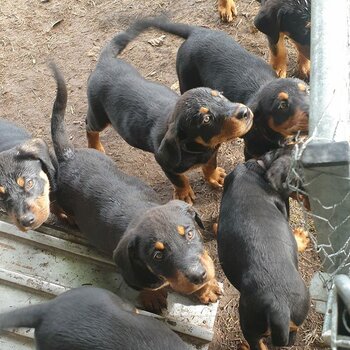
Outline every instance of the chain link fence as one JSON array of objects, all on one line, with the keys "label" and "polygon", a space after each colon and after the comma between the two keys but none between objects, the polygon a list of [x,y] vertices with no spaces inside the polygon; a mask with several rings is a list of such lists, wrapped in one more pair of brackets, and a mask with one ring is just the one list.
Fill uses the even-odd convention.
[{"label": "chain link fence", "polygon": [[[345,303],[344,298],[350,299],[350,264],[350,0],[313,0],[312,5],[311,47],[310,116],[309,139],[296,144],[291,170],[287,180],[290,188],[299,193],[309,197],[311,211],[303,210],[306,224],[311,217],[317,233],[309,235],[321,260],[323,273],[317,274],[328,294],[328,302],[325,308],[325,320],[323,334],[324,339],[334,349],[350,348],[350,325],[347,333],[345,321],[350,324],[350,304]],[[339,274],[345,274],[345,278],[339,285]],[[338,329],[346,329],[341,335]],[[344,319],[344,310],[349,313]],[[341,320],[339,315],[343,315]]]}]

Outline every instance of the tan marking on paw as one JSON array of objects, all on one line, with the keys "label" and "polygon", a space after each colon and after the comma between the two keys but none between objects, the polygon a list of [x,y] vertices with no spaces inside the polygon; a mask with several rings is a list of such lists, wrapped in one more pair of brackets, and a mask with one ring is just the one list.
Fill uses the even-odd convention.
[{"label": "tan marking on paw", "polygon": [[234,16],[237,16],[237,11],[235,3],[233,0],[218,0],[218,9],[221,20],[225,22],[232,22]]},{"label": "tan marking on paw", "polygon": [[206,304],[213,303],[215,302],[222,296],[223,292],[216,279],[215,278],[211,280],[200,289],[194,293],[197,296],[201,303]]},{"label": "tan marking on paw", "polygon": [[225,176],[226,178],[226,173],[224,169],[220,167],[217,167],[213,170],[203,167],[202,169],[205,178],[208,183],[215,188],[219,188],[223,187]]}]

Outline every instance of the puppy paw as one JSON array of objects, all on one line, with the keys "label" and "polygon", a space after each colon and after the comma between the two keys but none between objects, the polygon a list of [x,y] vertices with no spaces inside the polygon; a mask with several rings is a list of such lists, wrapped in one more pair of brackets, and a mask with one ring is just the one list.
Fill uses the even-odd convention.
[{"label": "puppy paw", "polygon": [[167,292],[165,288],[162,288],[158,290],[142,290],[139,295],[139,300],[143,306],[145,310],[155,313],[160,314],[162,310],[167,308]]},{"label": "puppy paw", "polygon": [[286,78],[287,76],[287,67],[285,66],[281,67],[274,67],[274,69],[276,73],[279,78]]},{"label": "puppy paw", "polygon": [[218,3],[218,9],[221,20],[225,22],[232,22],[234,16],[237,16],[237,10],[235,4],[236,3],[232,0],[219,0]]},{"label": "puppy paw", "polygon": [[309,237],[308,239],[308,235],[307,231],[301,228],[297,228],[293,230],[293,233],[297,243],[298,251],[299,252],[304,252],[306,249],[310,241]]},{"label": "puppy paw", "polygon": [[225,176],[226,178],[226,173],[224,169],[220,167],[216,167],[213,171],[212,173],[208,174],[205,175],[206,180],[210,183],[209,184],[215,188],[219,188],[223,187]]},{"label": "puppy paw", "polygon": [[173,197],[176,199],[182,200],[191,205],[192,205],[194,200],[195,200],[195,196],[193,191],[191,187],[189,185],[188,187],[180,188],[175,188]]},{"label": "puppy paw", "polygon": [[249,344],[247,342],[243,341],[242,343],[238,345],[237,349],[240,350],[250,350]]},{"label": "puppy paw", "polygon": [[194,293],[197,296],[201,303],[206,304],[213,303],[215,302],[222,296],[223,292],[216,279],[213,279],[206,284],[203,287]]},{"label": "puppy paw", "polygon": [[299,65],[297,74],[299,78],[305,80],[305,81],[309,81],[310,77],[310,61],[308,60],[304,60],[306,61],[299,62]]}]

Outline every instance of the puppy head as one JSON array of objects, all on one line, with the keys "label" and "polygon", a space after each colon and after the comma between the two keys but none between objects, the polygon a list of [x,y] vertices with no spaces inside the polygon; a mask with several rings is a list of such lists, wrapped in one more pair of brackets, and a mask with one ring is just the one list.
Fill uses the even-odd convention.
[{"label": "puppy head", "polygon": [[254,114],[254,122],[265,129],[270,129],[281,135],[284,138],[295,135],[299,132],[306,135],[308,131],[309,115],[309,86],[304,82],[295,78],[287,78],[285,79],[276,79],[263,86],[256,95],[251,107]]},{"label": "puppy head", "polygon": [[12,220],[20,230],[25,231],[39,227],[42,223],[46,221],[50,212],[50,201],[49,197],[50,187],[50,178],[53,178],[55,170],[50,158],[48,148],[44,141],[37,139],[32,139],[13,149],[0,153],[0,207],[5,210]]},{"label": "puppy head", "polygon": [[215,148],[223,142],[245,135],[251,129],[253,116],[249,108],[244,105],[237,103],[232,103],[217,91],[206,88],[196,88],[187,91],[180,97],[176,104],[173,114],[171,123],[165,136],[162,141],[157,153],[158,158],[166,158],[173,164],[178,165],[181,160],[181,149],[194,153],[199,153],[211,148]]},{"label": "puppy head", "polygon": [[286,33],[292,40],[301,45],[310,46],[310,36],[311,4],[311,0],[299,1],[283,1],[279,0],[275,1],[265,1],[254,20],[254,24],[258,30],[265,34],[269,37],[272,44],[276,44],[278,41],[280,32]]},{"label": "puppy head", "polygon": [[130,285],[140,288],[158,288],[165,284],[169,284],[173,289],[181,293],[190,294],[199,289],[210,280],[214,278],[215,273],[213,262],[204,249],[201,236],[196,224],[202,227],[202,223],[194,209],[183,201],[173,200],[164,205],[155,207],[147,211],[123,236],[114,253],[114,258],[124,277]]}]

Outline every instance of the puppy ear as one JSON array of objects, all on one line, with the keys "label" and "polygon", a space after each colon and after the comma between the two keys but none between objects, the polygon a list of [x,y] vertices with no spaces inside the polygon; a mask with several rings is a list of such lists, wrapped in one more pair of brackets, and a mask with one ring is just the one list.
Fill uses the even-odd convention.
[{"label": "puppy ear", "polygon": [[198,225],[201,229],[205,229],[204,225],[198,213],[193,207],[194,206],[188,206],[187,212],[188,210],[188,212]]},{"label": "puppy ear", "polygon": [[128,285],[138,290],[146,288],[154,289],[165,283],[149,270],[145,262],[142,261],[139,255],[139,244],[140,236],[133,231],[126,231],[113,253],[113,258],[124,279]]},{"label": "puppy ear", "polygon": [[167,131],[155,155],[156,160],[163,166],[163,165],[167,168],[172,168],[176,166],[180,163],[181,159],[181,152],[179,140],[176,129],[175,122],[172,122],[169,126]]},{"label": "puppy ear", "polygon": [[56,165],[55,158],[50,155],[49,149],[45,141],[39,138],[35,138],[28,141],[21,145],[17,149],[17,157],[21,159],[27,159],[38,160],[41,162],[43,171],[45,172],[48,177],[51,186],[51,190],[55,192],[55,185]]},{"label": "puppy ear", "polygon": [[266,6],[262,6],[259,12],[254,20],[254,24],[257,29],[268,36],[270,39],[271,43],[276,44],[279,39],[279,35],[281,18],[282,14],[280,10]]}]

